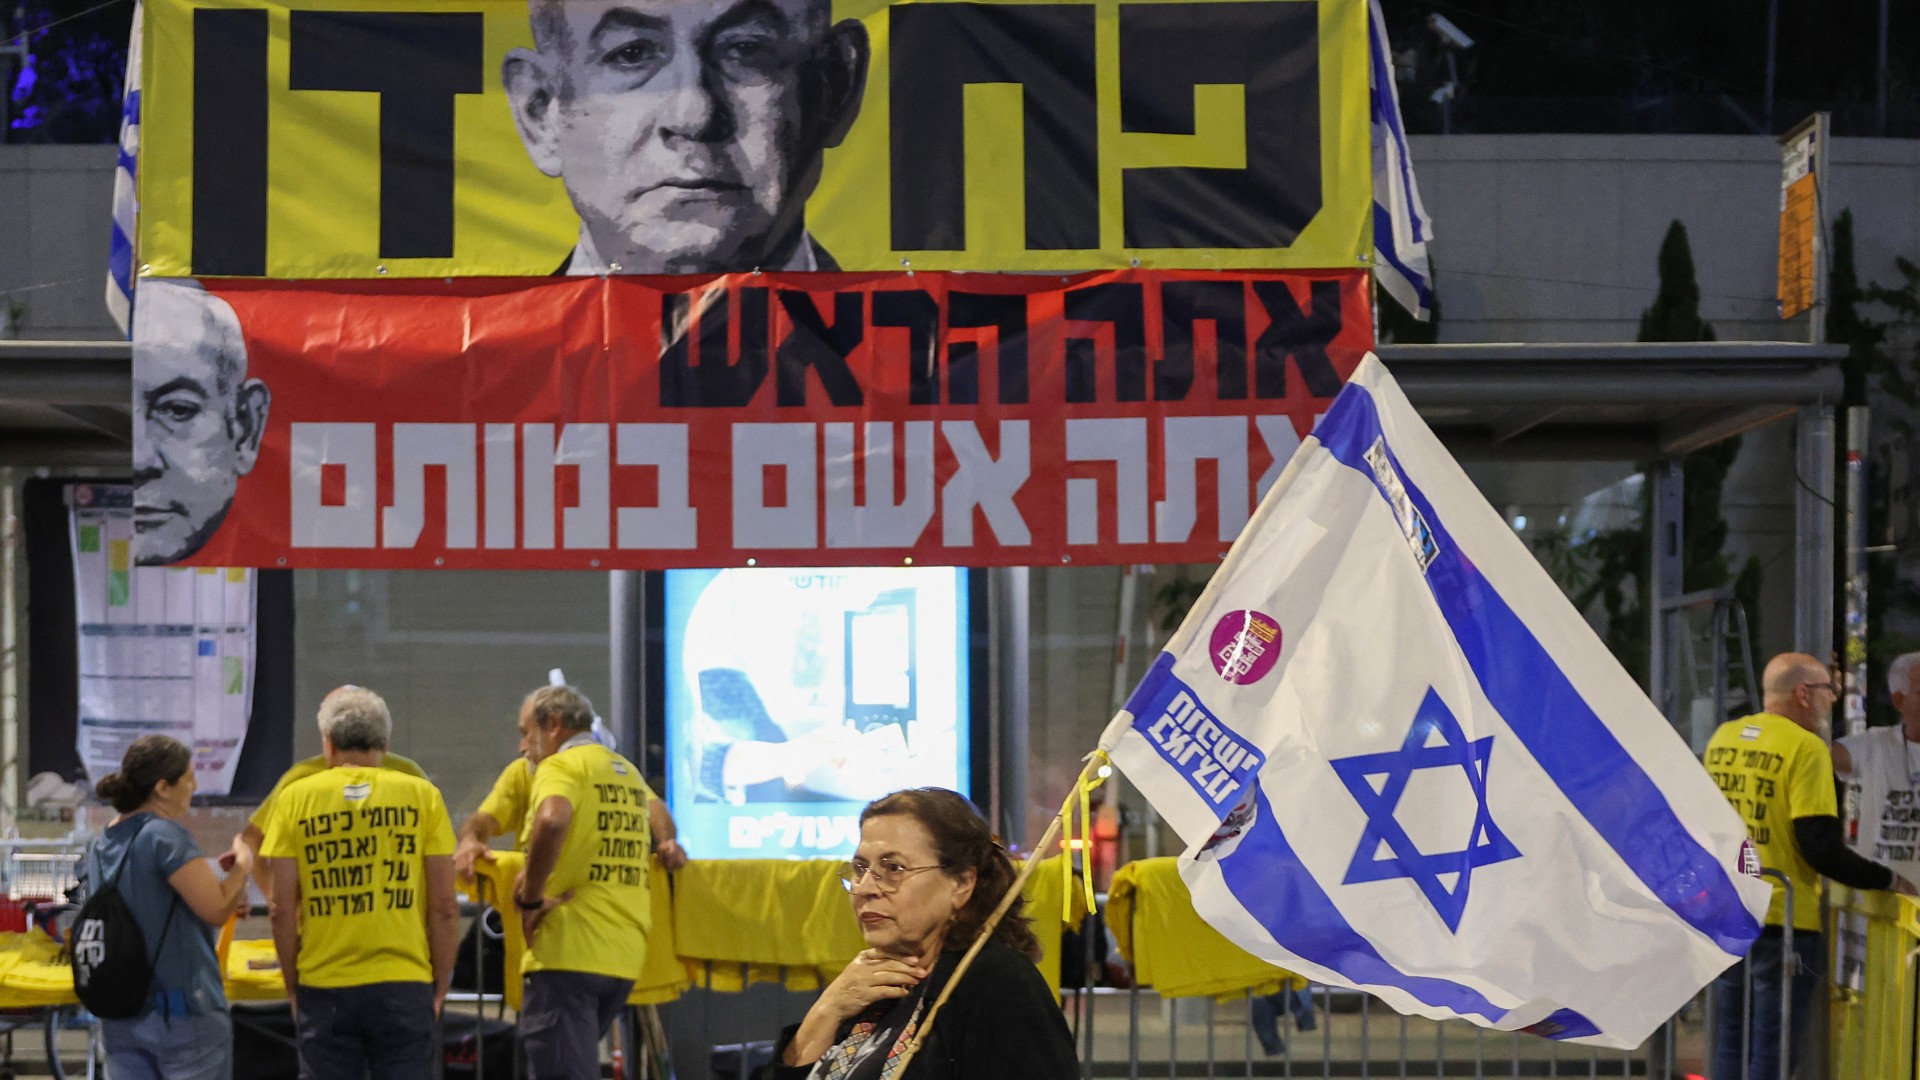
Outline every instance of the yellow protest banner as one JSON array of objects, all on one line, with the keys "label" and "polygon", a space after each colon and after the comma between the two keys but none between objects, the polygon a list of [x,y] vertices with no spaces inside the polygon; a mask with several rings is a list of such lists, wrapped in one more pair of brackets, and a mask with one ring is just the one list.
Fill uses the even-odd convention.
[{"label": "yellow protest banner", "polygon": [[1122,266],[1201,269],[1353,267],[1371,252],[1366,0],[1095,0],[1091,2],[816,0],[441,0],[406,11],[385,0],[147,0],[139,256],[146,276],[350,277],[826,270],[1083,270]]}]

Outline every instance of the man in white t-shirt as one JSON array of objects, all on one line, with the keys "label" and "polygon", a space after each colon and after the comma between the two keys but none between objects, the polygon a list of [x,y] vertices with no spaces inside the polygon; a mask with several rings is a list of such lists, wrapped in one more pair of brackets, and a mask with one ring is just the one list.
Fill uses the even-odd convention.
[{"label": "man in white t-shirt", "polygon": [[1897,656],[1888,672],[1892,702],[1902,718],[1897,725],[1873,728],[1834,741],[1833,756],[1836,773],[1858,786],[1860,793],[1858,834],[1854,844],[1862,854],[1890,866],[1899,874],[1912,880],[1920,869],[1920,651]]}]

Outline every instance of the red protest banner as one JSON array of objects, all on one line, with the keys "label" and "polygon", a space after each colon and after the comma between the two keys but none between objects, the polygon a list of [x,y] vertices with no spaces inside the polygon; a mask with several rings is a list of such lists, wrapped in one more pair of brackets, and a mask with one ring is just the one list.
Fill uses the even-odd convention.
[{"label": "red protest banner", "polygon": [[1129,272],[1089,275],[821,274],[404,281],[144,283],[135,345],[136,557],[144,563],[369,568],[655,568],[728,565],[1019,564],[1199,561],[1217,559],[1372,341],[1362,272]]}]

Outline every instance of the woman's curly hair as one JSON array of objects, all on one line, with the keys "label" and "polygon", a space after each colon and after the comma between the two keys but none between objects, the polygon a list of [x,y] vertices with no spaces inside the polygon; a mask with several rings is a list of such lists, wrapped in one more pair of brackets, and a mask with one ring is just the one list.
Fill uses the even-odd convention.
[{"label": "woman's curly hair", "polygon": [[[860,815],[862,824],[872,818],[893,815],[909,816],[923,826],[931,836],[943,871],[954,878],[971,868],[977,877],[970,900],[955,916],[944,943],[949,948],[971,947],[989,916],[1018,876],[1009,856],[991,832],[987,822],[971,802],[952,790],[929,787],[898,791],[869,804]],[[1037,961],[1042,951],[1024,909],[1024,895],[1015,900],[994,930],[992,938]]]}]

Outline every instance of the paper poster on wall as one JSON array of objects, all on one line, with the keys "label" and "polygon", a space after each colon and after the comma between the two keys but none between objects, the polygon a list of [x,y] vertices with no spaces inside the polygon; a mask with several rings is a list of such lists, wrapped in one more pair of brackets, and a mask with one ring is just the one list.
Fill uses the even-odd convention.
[{"label": "paper poster on wall", "polygon": [[255,578],[252,569],[207,567],[181,568],[135,566],[133,559],[134,540],[144,520],[164,515],[164,508],[137,506],[129,485],[75,484],[67,487],[75,588],[79,682],[76,747],[91,782],[119,769],[126,746],[146,734],[167,734],[193,747],[199,791],[210,796],[229,793],[249,722],[255,659]]},{"label": "paper poster on wall", "polygon": [[673,570],[666,574],[664,695],[669,802],[685,845],[705,857],[845,856],[858,840],[858,815],[864,804],[895,790],[926,785],[968,791],[970,703],[966,569],[928,567]]}]

